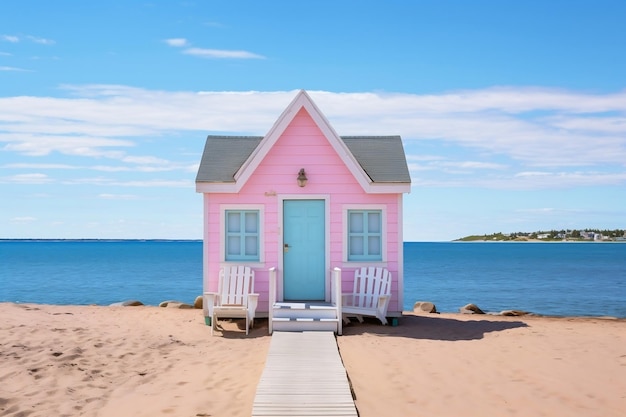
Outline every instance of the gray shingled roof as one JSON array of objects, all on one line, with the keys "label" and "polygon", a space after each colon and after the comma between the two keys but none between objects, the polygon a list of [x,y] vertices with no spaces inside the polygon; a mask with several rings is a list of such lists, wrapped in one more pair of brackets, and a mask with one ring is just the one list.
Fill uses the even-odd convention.
[{"label": "gray shingled roof", "polygon": [[[411,182],[402,143],[400,136],[345,136],[341,138],[360,165],[374,183],[407,183]],[[263,138],[258,136],[208,136],[195,182],[224,183],[234,182],[234,175],[257,147]]]},{"label": "gray shingled roof", "polygon": [[364,170],[374,183],[410,183],[411,181],[402,142],[400,136],[342,136],[341,138],[347,146]]},{"label": "gray shingled roof", "polygon": [[234,176],[239,169],[260,143],[263,137],[257,136],[208,136],[195,182],[210,182],[212,183],[235,182]]}]

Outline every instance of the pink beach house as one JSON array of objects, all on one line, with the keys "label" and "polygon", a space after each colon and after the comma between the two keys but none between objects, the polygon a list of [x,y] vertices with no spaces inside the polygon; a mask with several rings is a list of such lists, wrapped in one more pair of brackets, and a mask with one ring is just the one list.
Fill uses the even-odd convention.
[{"label": "pink beach house", "polygon": [[[259,294],[257,317],[277,317],[274,313],[285,309],[287,303],[324,306],[336,302],[337,292],[352,292],[356,269],[366,266],[385,267],[391,274],[391,295],[387,312],[388,317],[401,316],[403,302],[403,246],[402,223],[403,193],[410,193],[410,177],[400,136],[339,136],[306,92],[300,90],[265,136],[211,136],[207,138],[196,180],[196,191],[203,194],[203,291],[217,291],[220,269],[230,265],[247,265],[254,270],[254,292]],[[314,318],[307,321],[320,321],[325,319]],[[277,330],[280,319],[273,324]]]}]

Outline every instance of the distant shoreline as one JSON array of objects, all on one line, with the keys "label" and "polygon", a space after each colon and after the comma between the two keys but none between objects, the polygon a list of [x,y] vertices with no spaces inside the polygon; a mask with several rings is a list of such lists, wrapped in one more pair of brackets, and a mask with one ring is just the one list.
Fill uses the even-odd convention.
[{"label": "distant shoreline", "polygon": [[[183,243],[202,243],[203,239],[140,239],[136,238],[132,239],[107,239],[87,238],[83,239],[69,238],[0,238],[0,243],[5,242],[76,242],[78,243],[83,242],[87,243],[98,242],[108,243],[125,242],[167,242],[174,243],[178,242]],[[472,239],[460,238],[460,239],[441,241],[403,241],[403,243],[591,243],[626,243],[626,240],[603,240],[599,241],[589,240],[559,240],[537,239],[519,239],[513,240],[491,239]]]},{"label": "distant shoreline", "polygon": [[615,229],[611,230],[605,229],[595,229],[573,230],[559,230],[526,232],[504,233],[500,232],[496,233],[470,235],[454,240],[466,242],[477,241],[534,242],[626,242],[626,229]]},{"label": "distant shoreline", "polygon": [[471,240],[466,240],[458,239],[449,242],[454,243],[518,243],[522,244],[527,243],[544,243],[548,244],[552,243],[556,244],[561,243],[570,243],[593,244],[599,244],[622,243],[626,243],[626,240],[604,240],[600,241],[588,240],[545,240],[539,239],[517,240],[481,240],[477,239]]},{"label": "distant shoreline", "polygon": [[0,242],[202,242],[202,239],[109,239],[87,238],[83,239],[71,238],[66,239],[62,238],[0,238]]}]

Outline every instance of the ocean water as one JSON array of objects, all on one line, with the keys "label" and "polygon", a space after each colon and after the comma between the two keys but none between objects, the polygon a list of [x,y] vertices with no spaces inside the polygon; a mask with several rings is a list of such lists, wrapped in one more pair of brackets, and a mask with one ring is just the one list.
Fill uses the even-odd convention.
[{"label": "ocean water", "polygon": [[[486,311],[495,312],[508,309],[519,309],[539,314],[565,316],[603,316],[626,317],[626,243],[420,243],[408,242],[404,244],[405,256],[404,310],[412,310],[414,301],[432,301],[441,312],[455,312],[466,303],[474,303]],[[126,300],[137,300],[149,305],[156,305],[165,300],[178,300],[191,303],[202,291],[202,243],[198,241],[0,241],[0,301],[55,304],[104,305]]]},{"label": "ocean water", "polygon": [[544,315],[573,316],[603,316],[626,317],[626,243],[530,243],[478,242],[468,243],[453,242],[449,243],[405,243],[405,310],[412,310],[413,301],[433,301],[438,310],[444,312],[458,312],[459,308],[473,302],[485,311],[494,312],[511,309],[517,309]]},{"label": "ocean water", "polygon": [[0,301],[86,305],[91,304],[104,305],[127,300],[138,300],[148,305],[156,305],[165,300],[179,300],[192,303],[197,295],[202,294],[202,243],[197,241],[0,241]]}]

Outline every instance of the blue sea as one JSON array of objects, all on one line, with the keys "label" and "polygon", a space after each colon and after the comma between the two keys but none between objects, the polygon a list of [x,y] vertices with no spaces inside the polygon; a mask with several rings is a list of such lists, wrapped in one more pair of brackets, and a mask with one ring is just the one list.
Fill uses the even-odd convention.
[{"label": "blue sea", "polygon": [[[488,312],[517,309],[544,315],[569,316],[610,316],[626,318],[626,243],[466,243],[456,242],[436,243],[406,242],[405,247],[405,269],[404,310],[412,310],[414,301],[432,301],[440,312],[457,312],[461,306],[471,302]],[[202,241],[21,241],[0,241],[0,302],[41,303],[51,304],[104,305],[127,300],[138,300],[148,305],[157,305],[164,300],[178,300],[191,303],[202,291]]]}]

